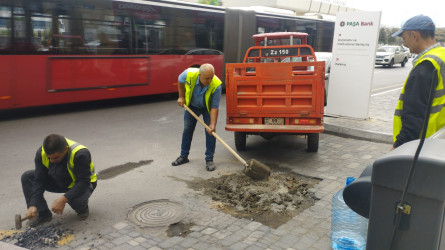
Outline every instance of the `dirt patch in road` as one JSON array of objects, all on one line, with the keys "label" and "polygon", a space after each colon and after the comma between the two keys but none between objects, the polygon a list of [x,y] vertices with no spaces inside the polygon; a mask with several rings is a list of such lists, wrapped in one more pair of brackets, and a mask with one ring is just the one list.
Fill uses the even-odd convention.
[{"label": "dirt patch in road", "polygon": [[313,205],[318,199],[309,189],[318,183],[321,179],[298,175],[288,170],[284,169],[274,170],[267,181],[255,181],[240,172],[206,180],[198,178],[192,181],[186,181],[189,187],[195,190],[199,190],[212,199],[212,207],[236,217],[257,221],[272,228],[276,228],[285,223],[298,214]]}]

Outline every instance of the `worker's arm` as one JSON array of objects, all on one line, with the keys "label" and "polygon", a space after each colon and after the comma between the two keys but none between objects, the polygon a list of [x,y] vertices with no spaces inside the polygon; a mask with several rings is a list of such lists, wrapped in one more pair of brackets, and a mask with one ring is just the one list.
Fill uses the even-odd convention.
[{"label": "worker's arm", "polygon": [[[401,115],[402,127],[393,146],[395,148],[407,142],[414,140],[419,139],[421,135],[423,125],[427,107],[429,94],[432,82],[432,75],[434,67],[430,61],[424,61],[415,67],[415,69],[411,72],[405,87],[403,103],[403,107]],[[438,84],[435,81],[434,87]]]},{"label": "worker's arm", "polygon": [[67,192],[53,202],[51,210],[57,214],[63,214],[64,207],[68,201],[75,199],[83,194],[88,191],[90,187],[90,183],[91,169],[90,171],[91,155],[89,150],[84,148],[77,151],[74,160],[74,164],[73,173],[76,179],[74,186]]},{"label": "worker's arm", "polygon": [[212,95],[211,103],[210,116],[210,122],[209,126],[211,130],[207,130],[208,133],[210,134],[216,130],[216,126],[219,112],[219,104],[222,91],[222,90],[221,86],[218,86],[218,87]]},{"label": "worker's arm", "polygon": [[212,108],[210,111],[210,122],[209,126],[210,130],[207,129],[207,132],[210,134],[212,134],[212,132],[215,132],[217,121],[218,117],[219,109],[215,108]]},{"label": "worker's arm", "polygon": [[44,199],[45,184],[47,180],[48,176],[48,171],[46,167],[42,164],[41,152],[41,148],[39,148],[36,153],[35,160],[34,158],[35,166],[34,179],[32,189],[31,198],[28,210],[25,215],[31,215],[33,219],[35,217],[38,215],[38,211],[37,206],[39,200]]},{"label": "worker's arm", "polygon": [[177,102],[179,106],[183,107],[183,106],[185,103],[185,85],[182,83],[178,83],[178,92],[179,96]]},{"label": "worker's arm", "polygon": [[186,89],[185,91],[185,86],[187,75],[187,70],[184,70],[178,77],[178,98],[177,102],[179,106],[183,107],[184,104],[185,106],[185,95]]}]

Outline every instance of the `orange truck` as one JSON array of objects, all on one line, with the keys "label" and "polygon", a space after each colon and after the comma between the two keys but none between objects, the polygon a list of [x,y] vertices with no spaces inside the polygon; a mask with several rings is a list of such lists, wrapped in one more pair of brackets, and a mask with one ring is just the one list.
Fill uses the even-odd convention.
[{"label": "orange truck", "polygon": [[[325,62],[317,61],[312,47],[306,44],[306,40],[302,40],[296,44],[289,43],[290,39],[283,45],[276,45],[268,34],[263,34],[266,38],[263,44],[255,43],[262,46],[252,46],[246,52],[243,63],[234,63],[226,64],[226,104],[227,114],[225,130],[234,131],[236,149],[240,151],[246,149],[246,140],[248,135],[259,135],[268,140],[276,135],[305,135],[307,139],[307,152],[317,152],[319,143],[319,133],[323,132]],[[260,41],[260,36],[253,39]]]}]

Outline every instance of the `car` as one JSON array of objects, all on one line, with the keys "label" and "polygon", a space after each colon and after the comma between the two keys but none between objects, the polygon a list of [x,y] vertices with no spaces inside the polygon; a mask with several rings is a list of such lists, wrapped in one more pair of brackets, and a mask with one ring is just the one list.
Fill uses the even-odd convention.
[{"label": "car", "polygon": [[327,95],[329,84],[329,80],[331,64],[332,53],[330,52],[315,52],[315,55],[318,61],[324,61],[325,63],[325,99],[324,104],[326,107],[327,103]]},{"label": "car", "polygon": [[386,45],[378,48],[376,53],[375,64],[377,65],[381,65],[386,66],[390,68],[395,64],[399,64],[400,63],[402,67],[404,67],[409,57],[409,52],[405,50],[402,46],[394,46]]}]

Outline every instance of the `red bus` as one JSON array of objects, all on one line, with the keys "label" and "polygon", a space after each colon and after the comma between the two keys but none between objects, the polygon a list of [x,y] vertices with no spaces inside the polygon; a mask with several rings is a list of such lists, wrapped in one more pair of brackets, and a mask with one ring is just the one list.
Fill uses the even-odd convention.
[{"label": "red bus", "polygon": [[293,45],[298,45],[307,44],[307,39],[308,35],[307,33],[297,32],[276,32],[272,33],[266,33],[256,34],[252,36],[254,43],[255,46],[272,46]]},{"label": "red bus", "polygon": [[[251,11],[226,9],[222,7],[164,0],[142,1],[138,0],[0,0],[0,110],[136,96],[143,96],[177,92],[177,76],[187,67],[197,67],[204,63],[210,63],[215,66],[216,74],[222,78],[224,62],[236,62],[241,60],[247,48],[252,45],[251,36],[256,33],[283,31],[295,31],[308,33],[310,38],[307,44],[313,43],[326,51],[330,51],[334,26],[333,22],[304,19],[288,16],[272,15]],[[237,60],[237,54],[241,55],[241,59]],[[242,24],[238,23],[240,19],[244,20]],[[240,47],[237,41],[243,43]],[[331,39],[324,39],[326,35]]]}]

